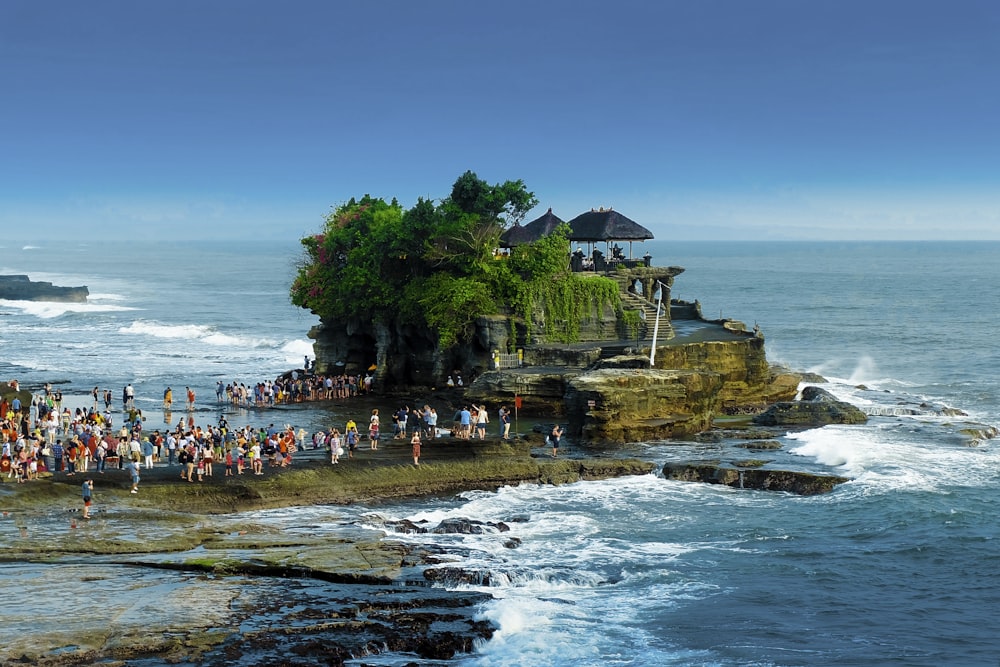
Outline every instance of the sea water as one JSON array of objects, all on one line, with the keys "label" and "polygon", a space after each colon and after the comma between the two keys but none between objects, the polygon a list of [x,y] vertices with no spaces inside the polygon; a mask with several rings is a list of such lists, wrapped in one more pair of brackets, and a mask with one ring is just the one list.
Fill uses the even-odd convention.
[{"label": "sea water", "polygon": [[[433,542],[450,552],[453,565],[490,574],[485,589],[495,598],[480,611],[499,628],[494,638],[457,662],[466,665],[997,665],[1000,652],[1000,500],[1000,458],[996,439],[977,437],[1000,425],[1000,352],[994,341],[1000,297],[1000,243],[682,243],[650,242],[655,264],[686,267],[673,286],[673,297],[700,301],[705,317],[730,317],[761,326],[770,360],[827,377],[825,388],[872,415],[866,426],[831,426],[782,435],[782,451],[758,455],[772,466],[851,477],[826,496],[807,497],[664,480],[658,474],[553,487],[532,485],[368,508],[310,509],[312,519],[332,531],[370,515],[435,520],[454,516],[508,524],[511,532],[476,535],[398,535],[395,539]],[[296,244],[112,244],[64,242],[0,248],[0,270],[65,285],[88,284],[93,299],[86,305],[0,303],[0,374],[29,383],[63,380],[63,392],[86,394],[92,386],[135,384],[147,406],[158,405],[164,385],[190,385],[206,396],[218,379],[257,381],[299,364],[310,351],[306,333],[316,318],[289,305],[287,294],[297,255]],[[725,444],[663,441],[633,445],[628,452],[658,462],[713,457]],[[280,523],[284,512],[301,515],[302,507],[259,514]],[[512,536],[522,541],[516,549],[505,545]],[[385,665],[408,656],[384,656]]]}]

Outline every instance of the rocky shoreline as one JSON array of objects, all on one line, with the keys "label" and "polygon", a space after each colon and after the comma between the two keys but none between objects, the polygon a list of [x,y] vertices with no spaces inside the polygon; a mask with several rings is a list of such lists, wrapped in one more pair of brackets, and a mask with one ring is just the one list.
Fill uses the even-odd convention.
[{"label": "rocky shoreline", "polygon": [[651,455],[642,445],[602,447],[581,441],[553,460],[541,434],[530,432],[508,442],[495,437],[472,441],[444,438],[425,443],[419,467],[412,465],[408,442],[389,439],[376,451],[362,446],[354,457],[332,466],[324,450],[299,451],[291,468],[266,468],[264,476],[225,477],[221,466],[201,483],[180,480],[180,467],[161,465],[143,473],[139,494],[130,494],[127,472],[118,469],[96,476],[94,519],[81,520],[79,486],[86,476],[58,474],[25,484],[0,483],[0,534],[12,536],[0,548],[0,558],[18,590],[32,590],[40,599],[98,595],[100,614],[74,618],[56,631],[15,633],[0,642],[0,663],[18,661],[41,665],[140,664],[146,661],[204,664],[340,665],[382,652],[412,658],[415,664],[453,659],[489,639],[495,629],[478,614],[490,594],[476,591],[449,591],[441,587],[488,586],[492,574],[449,567],[449,554],[394,538],[398,533],[466,532],[490,535],[499,548],[516,549],[519,541],[506,534],[506,525],[461,521],[443,525],[418,525],[359,512],[387,503],[526,483],[555,485],[661,471],[664,478],[808,495],[829,492],[848,478],[801,470],[780,451],[784,432],[832,423],[857,424],[865,415],[815,386],[803,392],[802,400],[779,404],[755,417],[738,415],[718,418],[710,429],[686,441],[660,442],[657,450],[677,453]]},{"label": "rocky shoreline", "polygon": [[[433,572],[447,555],[392,540],[392,533],[406,531],[372,516],[361,521],[347,513],[331,533],[308,523],[301,527],[266,521],[266,510],[296,513],[305,507],[322,507],[330,516],[322,525],[337,524],[338,507],[524,483],[556,484],[652,472],[652,462],[614,458],[547,459],[532,453],[532,441],[462,441],[446,439],[425,448],[421,466],[404,465],[404,446],[391,443],[333,467],[322,450],[302,452],[291,469],[266,469],[264,477],[224,478],[221,470],[201,484],[181,481],[178,467],[161,465],[143,473],[139,494],[128,494],[127,473],[115,469],[96,476],[94,516],[87,522],[79,516],[79,485],[87,475],[59,475],[23,484],[0,484],[3,532],[15,535],[0,550],[3,567],[35,595],[81,599],[89,614],[75,614],[57,631],[16,633],[0,647],[0,661],[43,665],[138,664],[145,660],[216,665],[243,663],[285,665],[338,664],[381,652],[412,656],[415,662],[450,659],[492,636],[493,626],[476,616],[488,594],[442,590],[442,573]],[[469,524],[448,530],[490,531],[510,549],[518,546],[503,536],[503,527]]]}]

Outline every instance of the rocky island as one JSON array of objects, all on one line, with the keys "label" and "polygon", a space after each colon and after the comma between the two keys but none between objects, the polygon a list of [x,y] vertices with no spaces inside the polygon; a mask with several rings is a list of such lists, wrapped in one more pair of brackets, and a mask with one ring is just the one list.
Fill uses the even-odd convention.
[{"label": "rocky island", "polygon": [[87,301],[89,291],[86,286],[68,287],[55,286],[51,282],[39,281],[31,281],[27,275],[0,275],[0,299],[7,300],[69,302],[83,303]]},{"label": "rocky island", "polygon": [[683,267],[654,267],[649,256],[633,257],[632,244],[652,237],[650,231],[611,208],[594,209],[565,222],[550,211],[522,226],[523,214],[537,202],[520,181],[489,186],[468,171],[453,185],[452,194],[437,206],[423,200],[410,210],[371,197],[351,201],[332,212],[322,233],[302,240],[307,253],[291,291],[292,301],[320,316],[320,325],[312,329],[317,373],[373,373],[377,392],[432,390],[449,382],[464,384],[466,400],[477,403],[520,405],[521,414],[565,418],[570,441],[599,448],[634,442],[691,435],[709,429],[717,415],[756,414],[775,402],[793,400],[801,377],[767,363],[762,333],[732,319],[705,320],[698,304],[671,300],[670,289]]}]

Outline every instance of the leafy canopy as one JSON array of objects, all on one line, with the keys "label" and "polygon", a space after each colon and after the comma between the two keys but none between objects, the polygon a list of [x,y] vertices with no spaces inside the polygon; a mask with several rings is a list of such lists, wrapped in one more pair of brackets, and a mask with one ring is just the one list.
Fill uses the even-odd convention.
[{"label": "leafy canopy", "polygon": [[304,255],[291,288],[291,303],[310,310],[329,323],[352,318],[427,327],[436,332],[441,349],[467,341],[478,316],[504,312],[528,318],[534,300],[560,286],[559,293],[580,279],[568,271],[568,226],[564,225],[546,238],[514,248],[509,257],[498,257],[499,236],[508,225],[518,222],[539,202],[521,180],[489,185],[469,170],[455,181],[450,196],[437,203],[422,198],[406,211],[395,199],[390,202],[366,195],[359,200],[352,199],[328,213],[322,232],[302,239]]}]

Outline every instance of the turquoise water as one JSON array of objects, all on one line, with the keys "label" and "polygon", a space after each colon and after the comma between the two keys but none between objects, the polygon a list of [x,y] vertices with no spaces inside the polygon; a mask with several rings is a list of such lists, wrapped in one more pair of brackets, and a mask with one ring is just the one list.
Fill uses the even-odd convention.
[{"label": "turquoise water", "polygon": [[[481,611],[500,628],[495,639],[457,662],[469,665],[996,665],[1000,642],[1000,521],[1000,452],[997,439],[974,442],[963,431],[1000,425],[1000,352],[995,342],[1000,304],[1000,243],[682,243],[650,242],[654,263],[686,267],[674,284],[673,296],[701,302],[706,317],[734,317],[764,330],[769,359],[828,377],[827,389],[873,414],[867,426],[829,427],[784,436],[774,464],[853,478],[828,496],[809,498],[667,481],[655,475],[554,487],[526,486],[377,508],[381,514],[417,519],[456,516],[509,523],[523,546],[508,550],[499,535],[405,537],[441,543],[466,567],[490,570],[494,601]],[[206,396],[217,378],[263,379],[299,363],[310,347],[306,332],[316,319],[287,305],[287,286],[297,248],[255,244],[104,247],[36,244],[38,248],[2,248],[0,269],[62,284],[88,284],[96,298],[83,308],[29,307],[0,302],[0,374],[35,383],[60,376],[85,393],[95,384],[116,388],[133,381],[147,405],[155,405],[165,383],[193,385]],[[657,462],[713,455],[719,444],[656,442],[637,445],[633,453]],[[288,513],[314,512],[316,522],[335,532],[344,514],[295,507]],[[118,264],[92,261],[94,254],[125,258]],[[959,409],[968,416],[942,416],[941,406]],[[407,656],[388,656],[384,664],[402,664]]]}]

